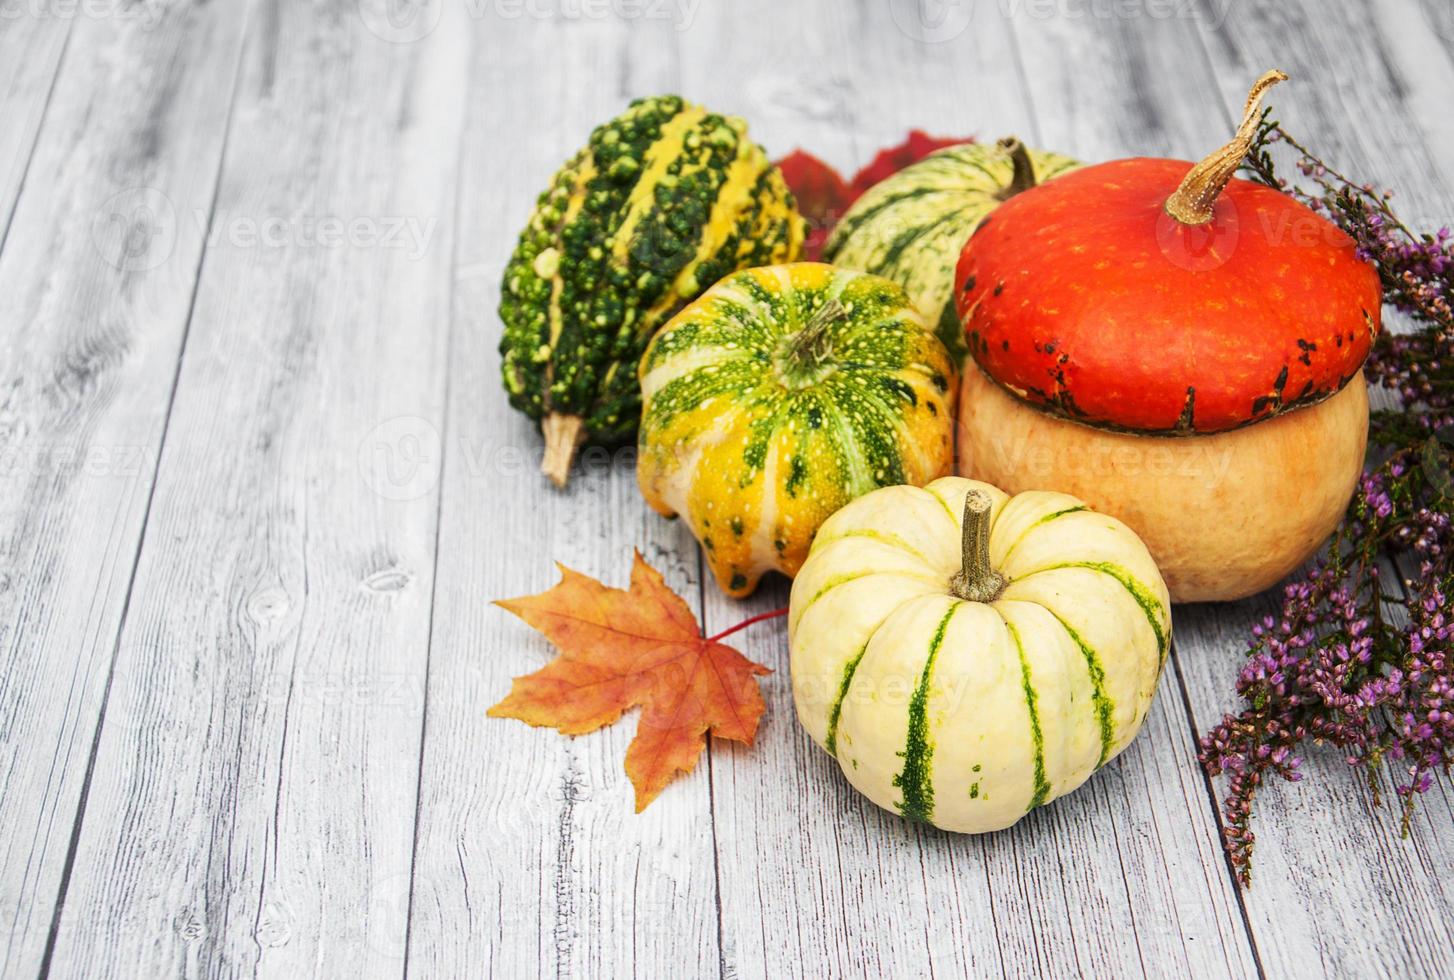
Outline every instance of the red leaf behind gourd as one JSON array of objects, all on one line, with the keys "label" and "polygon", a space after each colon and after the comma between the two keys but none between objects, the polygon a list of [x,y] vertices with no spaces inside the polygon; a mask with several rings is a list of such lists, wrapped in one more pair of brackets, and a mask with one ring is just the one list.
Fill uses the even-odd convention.
[{"label": "red leaf behind gourd", "polygon": [[811,261],[820,259],[824,244],[839,219],[862,193],[880,181],[937,150],[949,146],[972,142],[974,137],[954,138],[935,137],[917,129],[910,132],[902,143],[882,150],[848,182],[832,166],[804,150],[796,150],[776,163],[797,200],[799,209],[808,222],[809,230],[805,243],[805,258]]},{"label": "red leaf behind gourd", "polygon": [[881,150],[872,161],[858,172],[849,185],[849,204],[876,183],[938,150],[950,146],[973,142],[973,137],[952,138],[936,137],[917,129],[911,131],[901,144]]},{"label": "red leaf behind gourd", "polygon": [[833,167],[803,150],[797,150],[776,163],[789,187],[795,195],[799,209],[808,223],[808,233],[804,247],[806,259],[817,261],[828,235],[840,215],[846,210],[849,199],[848,185]]}]

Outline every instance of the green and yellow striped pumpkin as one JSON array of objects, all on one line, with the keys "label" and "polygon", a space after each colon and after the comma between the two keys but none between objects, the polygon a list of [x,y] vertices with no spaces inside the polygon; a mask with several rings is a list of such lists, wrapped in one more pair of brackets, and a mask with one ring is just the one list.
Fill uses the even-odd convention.
[{"label": "green and yellow striped pumpkin", "polygon": [[1075,160],[1053,153],[1028,150],[1017,140],[1008,139],[996,144],[962,144],[939,150],[874,185],[854,202],[838,223],[825,246],[824,258],[832,263],[885,276],[904,285],[911,299],[935,325],[940,337],[960,364],[968,350],[952,298],[956,267],[962,247],[976,227],[999,203],[1016,193],[1079,166]]},{"label": "green and yellow striped pumpkin", "polygon": [[897,283],[815,262],[747,270],[721,281],[670,321],[652,341],[640,365],[644,411],[639,437],[638,477],[646,501],[663,515],[683,514],[702,546],[718,584],[732,596],[749,594],[766,571],[797,572],[822,521],[853,499],[882,485],[921,484],[951,471],[953,439],[952,368],[946,351]]},{"label": "green and yellow striped pumpkin", "polygon": [[1170,600],[1161,576],[1143,543],[1127,526],[1064,494],[1033,490],[1011,497],[988,484],[951,476],[922,487],[889,487],[863,496],[825,522],[792,589],[789,630],[794,695],[800,721],[814,740],[835,756],[849,781],[878,805],[947,830],[976,833],[1006,828],[1033,809],[1073,790],[1131,742],[1149,710],[1171,637]]},{"label": "green and yellow striped pumpkin", "polygon": [[631,437],[639,418],[638,360],[653,331],[717,279],[737,269],[795,259],[801,252],[805,226],[782,176],[748,135],[743,120],[709,112],[674,95],[635,100],[627,111],[594,130],[586,147],[568,161],[541,195],[504,273],[499,311],[505,327],[500,345],[503,380],[513,406],[541,422],[547,443],[544,471],[562,485],[576,449],[586,440],[608,443]]}]

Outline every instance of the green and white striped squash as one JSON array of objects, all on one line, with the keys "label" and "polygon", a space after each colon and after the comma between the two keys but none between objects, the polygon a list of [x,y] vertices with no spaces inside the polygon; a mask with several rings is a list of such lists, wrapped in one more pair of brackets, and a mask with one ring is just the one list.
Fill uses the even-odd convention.
[{"label": "green and white striped squash", "polygon": [[637,429],[640,407],[636,370],[641,353],[657,328],[719,278],[738,269],[792,260],[800,255],[806,226],[779,171],[749,138],[743,120],[714,113],[672,95],[635,100],[623,114],[594,129],[588,144],[565,164],[542,193],[504,273],[499,310],[505,328],[501,343],[503,382],[513,406],[541,423],[547,441],[543,470],[558,484],[565,483],[573,454],[582,442],[614,443],[629,438]]},{"label": "green and white striped squash", "polygon": [[1161,576],[1143,543],[1127,526],[1064,494],[1034,490],[1010,497],[990,484],[950,476],[921,487],[882,488],[851,503],[824,523],[792,588],[788,631],[797,716],[812,738],[836,758],[850,783],[880,806],[951,831],[977,833],[1007,828],[1033,809],[1073,790],[1131,742],[1149,710],[1171,637],[1170,600]]},{"label": "green and white striped squash", "polygon": [[881,275],[901,283],[960,364],[968,351],[952,297],[956,266],[964,243],[989,213],[1006,198],[1079,166],[1078,162],[1058,154],[1026,149],[1018,140],[1007,139],[995,144],[962,144],[941,149],[877,183],[856,200],[835,227],[824,248],[824,259],[834,264]]}]

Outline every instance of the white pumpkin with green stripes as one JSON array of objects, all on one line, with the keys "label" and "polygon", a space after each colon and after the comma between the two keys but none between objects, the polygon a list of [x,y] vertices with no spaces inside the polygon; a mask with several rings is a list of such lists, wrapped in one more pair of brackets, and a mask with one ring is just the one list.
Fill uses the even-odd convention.
[{"label": "white pumpkin with green stripes", "polygon": [[824,523],[792,588],[789,633],[794,694],[799,719],[813,739],[836,757],[849,782],[880,806],[951,831],[977,833],[1007,828],[1033,809],[1073,790],[1132,742],[1149,709],[1171,637],[1170,597],[1144,543],[1126,525],[1065,494],[1033,490],[1011,497],[989,484],[948,476],[922,487],[898,486],[879,489],[845,506]]}]

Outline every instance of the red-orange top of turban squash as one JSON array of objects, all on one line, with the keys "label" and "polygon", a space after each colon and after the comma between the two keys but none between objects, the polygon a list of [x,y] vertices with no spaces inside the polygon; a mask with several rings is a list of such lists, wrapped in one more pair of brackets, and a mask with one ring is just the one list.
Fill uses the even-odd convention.
[{"label": "red-orange top of turban squash", "polygon": [[957,304],[973,357],[987,375],[1025,402],[1079,422],[1145,432],[1212,433],[1255,422],[1332,395],[1357,374],[1380,327],[1381,286],[1373,266],[1357,257],[1352,239],[1327,220],[1284,193],[1232,176],[1251,143],[1262,93],[1286,75],[1269,71],[1252,90],[1237,138],[1199,164],[1167,159],[1128,158],[1084,168],[1014,196],[983,221],[964,248],[957,269]]}]

